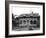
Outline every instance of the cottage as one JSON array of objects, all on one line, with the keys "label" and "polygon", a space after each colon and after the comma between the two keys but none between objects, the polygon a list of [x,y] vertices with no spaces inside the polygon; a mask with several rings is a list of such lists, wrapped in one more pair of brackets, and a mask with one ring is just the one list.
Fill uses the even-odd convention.
[{"label": "cottage", "polygon": [[15,21],[16,19],[16,24],[19,24],[17,25],[18,27],[19,28],[29,30],[36,28],[39,28],[40,26],[40,17],[38,13],[34,13],[36,14],[33,13],[29,14],[23,14],[16,18]]}]

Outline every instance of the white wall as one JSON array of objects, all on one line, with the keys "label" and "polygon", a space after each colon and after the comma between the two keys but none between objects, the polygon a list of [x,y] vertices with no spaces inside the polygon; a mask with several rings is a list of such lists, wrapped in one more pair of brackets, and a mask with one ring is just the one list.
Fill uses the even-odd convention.
[{"label": "white wall", "polygon": [[[5,0],[0,0],[0,38],[5,38]],[[28,37],[18,37],[18,38],[46,38],[46,33],[45,33],[45,36],[28,36]],[[21,0],[21,1],[45,2],[46,0]],[[46,29],[45,32],[46,32]],[[20,1],[20,0],[19,1]],[[46,14],[46,13],[45,13]],[[46,15],[45,16],[46,16]],[[46,19],[46,18],[45,18]],[[46,20],[45,21],[46,21]],[[46,26],[45,27],[46,27]]]},{"label": "white wall", "polygon": [[5,35],[5,0],[0,0],[0,38],[3,38]]}]

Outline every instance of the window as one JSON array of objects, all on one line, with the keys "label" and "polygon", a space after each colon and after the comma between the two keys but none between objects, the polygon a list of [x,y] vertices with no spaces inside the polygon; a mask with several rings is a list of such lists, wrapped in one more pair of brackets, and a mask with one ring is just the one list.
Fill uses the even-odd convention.
[{"label": "window", "polygon": [[30,24],[33,24],[33,21],[31,19]]},{"label": "window", "polygon": [[26,22],[27,21],[23,20],[23,23],[26,24]]},{"label": "window", "polygon": [[36,24],[36,20],[34,20],[34,24]]}]

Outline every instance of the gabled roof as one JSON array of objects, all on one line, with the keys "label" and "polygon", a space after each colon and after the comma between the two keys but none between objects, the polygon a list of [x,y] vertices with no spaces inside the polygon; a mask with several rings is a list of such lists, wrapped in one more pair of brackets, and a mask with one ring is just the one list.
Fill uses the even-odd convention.
[{"label": "gabled roof", "polygon": [[33,12],[29,14],[22,14],[18,17],[25,17],[23,16],[27,17],[34,16],[35,17],[40,15],[37,13],[33,13]]},{"label": "gabled roof", "polygon": [[15,18],[34,18],[39,17],[41,16],[37,13],[31,13],[29,14],[22,14],[19,16]]}]

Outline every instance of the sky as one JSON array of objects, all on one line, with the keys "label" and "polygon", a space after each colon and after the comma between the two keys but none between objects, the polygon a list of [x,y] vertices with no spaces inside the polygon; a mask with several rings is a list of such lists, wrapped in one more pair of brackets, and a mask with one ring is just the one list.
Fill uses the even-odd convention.
[{"label": "sky", "polygon": [[10,9],[13,14],[18,16],[15,17],[17,17],[22,14],[29,14],[33,12],[34,13],[39,13],[39,16],[42,10],[42,7],[39,5],[33,5],[21,4],[10,4],[11,9]]}]

